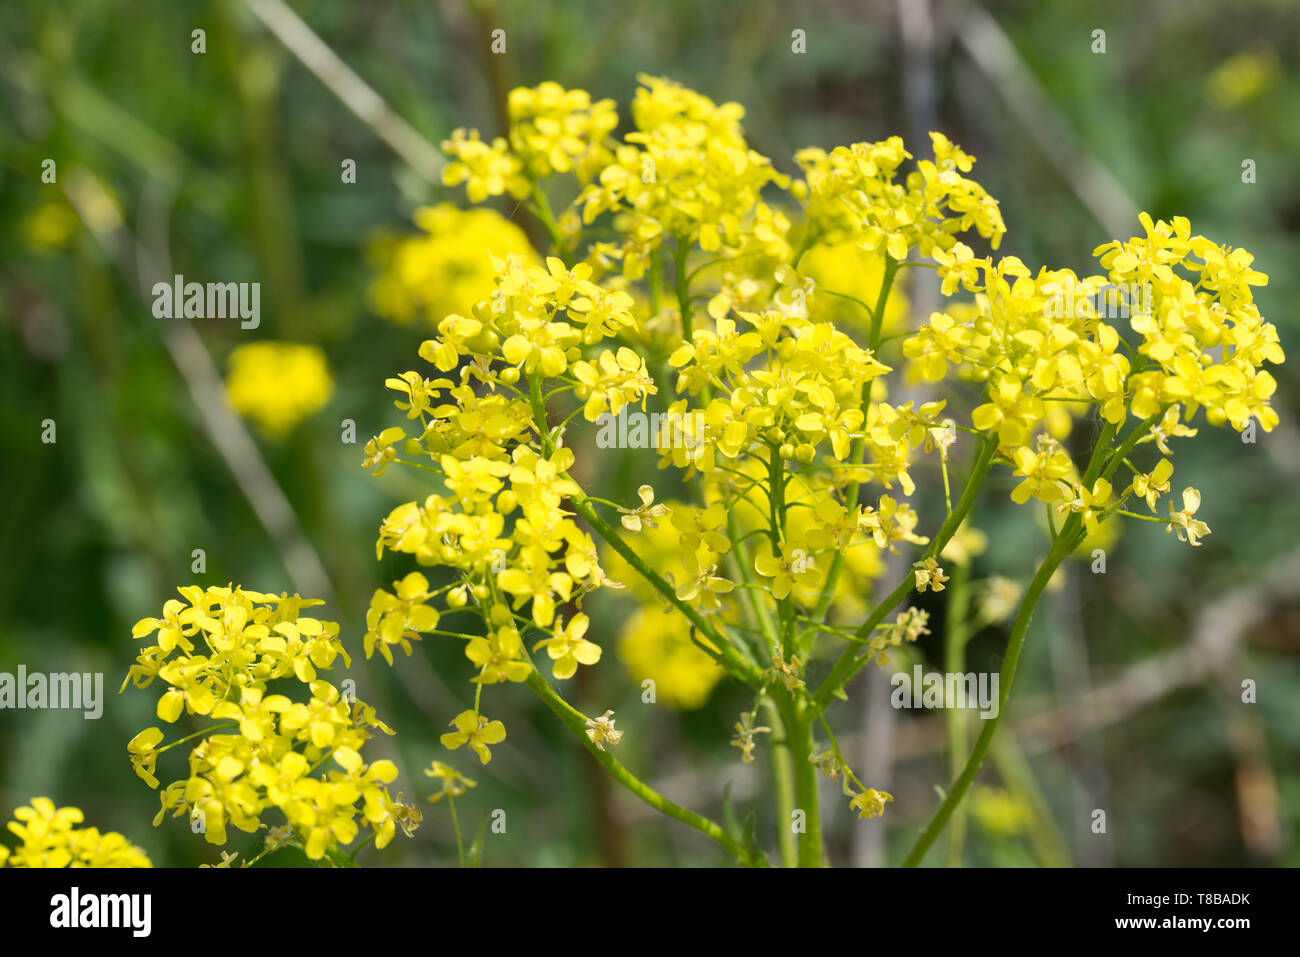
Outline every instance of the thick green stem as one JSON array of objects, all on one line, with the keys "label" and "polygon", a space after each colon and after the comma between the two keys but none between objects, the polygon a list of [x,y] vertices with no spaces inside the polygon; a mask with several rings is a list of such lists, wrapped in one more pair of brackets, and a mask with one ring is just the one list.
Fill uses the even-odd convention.
[{"label": "thick green stem", "polygon": [[587,735],[586,718],[559,695],[535,667],[526,680],[529,686],[610,774],[617,781],[648,805],[709,837],[735,857],[740,863],[752,866],[762,866],[766,863],[752,856],[720,825],[667,799],[634,776],[609,752],[597,747]]},{"label": "thick green stem", "polygon": [[732,542],[731,553],[741,581],[746,587],[739,589],[745,606],[764,639],[770,659],[779,640],[777,630],[767,609],[759,600],[759,596],[756,591],[751,557],[743,541],[734,510],[729,510],[727,515],[728,535]]},{"label": "thick green stem", "polygon": [[874,353],[879,348],[885,310],[894,279],[901,264],[886,252],[885,257],[885,264],[882,282],[875,307],[872,311],[872,317],[869,346]]},{"label": "thick green stem", "polygon": [[[817,711],[802,699],[794,699],[785,708],[785,718],[795,779],[795,810],[803,812],[802,829],[795,833],[797,845],[797,862],[799,867],[821,867],[824,863],[819,801],[820,770],[811,760],[814,746],[813,726],[817,719]],[[795,822],[792,814],[782,825],[792,829]]]},{"label": "thick green stem", "polygon": [[790,825],[796,805],[793,759],[787,729],[779,708],[770,696],[764,696],[763,703],[766,718],[771,728],[771,751],[772,771],[777,819],[777,838],[782,867],[794,867],[797,862],[797,855],[795,835]]},{"label": "thick green stem", "polygon": [[683,340],[689,343],[692,339],[692,319],[690,301],[690,276],[686,269],[690,246],[681,237],[677,237],[674,259],[675,269],[674,284],[681,317]]}]

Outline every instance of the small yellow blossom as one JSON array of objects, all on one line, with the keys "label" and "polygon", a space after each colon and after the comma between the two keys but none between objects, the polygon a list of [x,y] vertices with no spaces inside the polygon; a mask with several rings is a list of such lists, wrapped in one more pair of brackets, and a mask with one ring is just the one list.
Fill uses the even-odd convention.
[{"label": "small yellow blossom", "polygon": [[1169,504],[1170,520],[1166,529],[1167,533],[1176,531],[1179,539],[1193,546],[1200,546],[1199,538],[1211,533],[1209,527],[1203,522],[1192,517],[1199,508],[1201,501],[1200,492],[1193,488],[1185,488],[1182,493],[1183,510],[1174,510],[1173,502]]},{"label": "small yellow blossom", "polygon": [[447,764],[434,760],[430,769],[425,769],[424,774],[428,777],[441,779],[443,788],[437,793],[429,797],[428,802],[437,803],[444,797],[459,797],[467,793],[468,788],[476,787],[476,782],[466,777]]},{"label": "small yellow blossom", "polygon": [[606,750],[605,745],[615,746],[622,738],[623,732],[614,728],[613,711],[607,710],[603,715],[593,719],[586,719],[587,737],[601,751]]},{"label": "small yellow blossom", "polygon": [[465,710],[450,722],[457,730],[441,735],[441,743],[450,750],[454,750],[466,743],[477,756],[485,766],[492,759],[488,745],[493,745],[505,740],[506,732],[503,724],[499,720],[491,721],[472,710]]},{"label": "small yellow blossom", "polygon": [[934,558],[928,558],[913,565],[915,576],[915,587],[918,592],[923,592],[928,589],[935,592],[944,590],[944,583],[949,580],[942,569]]},{"label": "small yellow blossom", "polygon": [[857,812],[860,819],[870,819],[882,816],[884,812],[886,803],[893,801],[893,796],[887,792],[874,789],[869,789],[856,795],[850,802],[851,809]]}]

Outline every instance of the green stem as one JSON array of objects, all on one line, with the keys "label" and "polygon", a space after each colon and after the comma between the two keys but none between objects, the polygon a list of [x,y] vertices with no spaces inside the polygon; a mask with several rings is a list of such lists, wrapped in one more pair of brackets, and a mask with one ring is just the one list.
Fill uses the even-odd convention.
[{"label": "green stem", "polygon": [[595,532],[620,554],[631,566],[667,600],[687,617],[695,627],[711,641],[718,650],[715,657],[735,678],[757,689],[763,684],[761,673],[754,663],[740,655],[733,643],[723,637],[692,605],[677,598],[674,588],[647,564],[591,506],[585,497],[580,493],[570,499],[573,506]]},{"label": "green stem", "polygon": [[1069,552],[1058,543],[1039,567],[1022,600],[1007,647],[999,679],[998,711],[995,716],[985,719],[982,730],[962,771],[945,797],[939,808],[903,862],[903,867],[914,867],[919,864],[966,794],[984,759],[1005,711],[1028,626],[1034,610],[1048,582],[1063,559]]},{"label": "green stem", "polygon": [[634,776],[609,752],[597,747],[587,735],[586,718],[559,695],[535,667],[527,679],[528,685],[559,718],[562,722],[612,777],[648,805],[700,832],[721,846],[743,864],[750,866],[764,866],[765,862],[755,858],[718,824],[667,799]]},{"label": "green stem", "polygon": [[872,311],[872,315],[870,335],[870,348],[873,353],[879,349],[884,313],[885,309],[895,276],[899,268],[899,262],[886,252],[885,257],[885,266],[880,289],[875,307]]},{"label": "green stem", "polygon": [[[984,439],[962,496],[923,554],[922,559],[933,557],[940,552],[963,522],[973,506],[979,487],[990,469],[998,444],[997,435],[987,435]],[[860,654],[856,646],[851,643],[841,654],[831,672],[818,688],[813,697],[818,708],[825,708],[832,698],[870,659],[869,653]],[[912,589],[915,581],[915,573],[910,571],[895,588],[873,611],[856,633],[859,640],[868,640],[875,629]]]},{"label": "green stem", "polygon": [[[996,716],[984,720],[984,725],[967,762],[933,817],[903,862],[904,867],[914,867],[918,865],[963,799],[980,768],[1006,709],[1019,658],[1032,614],[1050,579],[1066,556],[1072,552],[1082,524],[1079,514],[1071,514],[1060,530],[1060,534],[1034,576],[1021,602],[1008,643],[999,678],[999,706]],[[1093,451],[1082,484],[1091,488],[1102,468],[1118,427],[1112,423],[1106,424]],[[1125,444],[1135,443],[1140,426]],[[1121,454],[1127,454],[1121,446]]]},{"label": "green stem", "polygon": [[686,270],[689,247],[681,237],[677,237],[676,246],[674,253],[675,274],[674,278],[675,290],[681,316],[682,330],[682,337],[684,341],[689,343],[692,339],[692,320],[690,300],[690,276]]},{"label": "green stem", "polygon": [[777,819],[777,830],[778,846],[783,867],[796,867],[797,855],[795,836],[790,826],[796,804],[794,776],[794,764],[787,729],[779,708],[770,696],[764,696],[763,705],[771,730],[771,749],[772,771]]},{"label": "green stem", "polygon": [[[754,577],[750,554],[739,531],[739,524],[733,509],[727,512],[728,534],[732,541],[731,554],[735,561],[740,579],[745,587],[741,589],[742,599],[764,639],[769,655],[774,652],[778,636],[768,609],[759,601],[754,589]],[[754,533],[761,533],[762,529],[756,529]]]},{"label": "green stem", "polygon": [[555,253],[563,260],[566,254],[566,246],[563,240],[563,236],[551,210],[549,202],[541,190],[539,185],[534,181],[531,185],[532,211],[545,228],[551,241]]},{"label": "green stem", "polygon": [[[805,701],[795,699],[786,706],[786,721],[791,757],[794,767],[796,809],[804,812],[803,830],[795,835],[797,844],[797,862],[799,867],[821,867],[823,863],[823,850],[819,803],[819,790],[820,770],[810,759],[814,753],[813,726],[818,712]],[[793,817],[788,817],[783,824],[787,829],[793,826]]]},{"label": "green stem", "polygon": [[448,803],[456,839],[458,858],[458,866],[463,869],[464,867],[464,858],[462,832],[459,825],[457,813],[455,807],[454,796],[448,793]]},{"label": "green stem", "polygon": [[[945,636],[944,667],[948,674],[965,674],[965,648],[968,637],[969,585],[969,566],[959,563],[953,570],[949,591],[951,595]],[[961,708],[949,708],[946,713],[950,778],[956,779],[967,756],[967,711]],[[948,838],[948,867],[958,867],[962,865],[966,826],[964,804],[956,809]]]}]

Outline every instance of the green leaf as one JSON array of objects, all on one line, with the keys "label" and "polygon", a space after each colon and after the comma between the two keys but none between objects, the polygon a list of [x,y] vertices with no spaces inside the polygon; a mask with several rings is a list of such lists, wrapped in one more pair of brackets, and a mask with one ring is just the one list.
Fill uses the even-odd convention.
[{"label": "green leaf", "polygon": [[756,832],[756,814],[752,811],[745,819],[743,836],[739,839],[748,856],[748,866],[755,867],[770,867],[770,864],[758,843]]},{"label": "green leaf", "polygon": [[476,834],[468,852],[466,866],[473,868],[481,867],[487,829],[487,824],[489,816],[488,812],[484,810]]},{"label": "green leaf", "polygon": [[722,801],[723,824],[731,837],[739,843],[744,843],[744,832],[735,812],[731,797],[733,782],[728,780],[724,786]]}]

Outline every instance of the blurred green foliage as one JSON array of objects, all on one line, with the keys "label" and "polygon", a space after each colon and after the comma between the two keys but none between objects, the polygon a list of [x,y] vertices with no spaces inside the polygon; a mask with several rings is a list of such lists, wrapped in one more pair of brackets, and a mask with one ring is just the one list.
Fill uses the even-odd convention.
[{"label": "blurred green foliage", "polygon": [[[394,470],[375,481],[360,470],[361,442],[397,420],[382,379],[411,366],[423,332],[382,323],[366,308],[367,244],[379,229],[405,229],[416,205],[459,196],[419,179],[235,0],[140,4],[111,0],[13,0],[0,8],[0,654],[0,670],[100,671],[114,693],[135,653],[129,629],[189,581],[294,591],[284,560],[213,446],[154,319],[114,260],[131,249],[106,249],[75,220],[61,186],[41,183],[41,160],[55,158],[61,185],[88,173],[115,199],[126,228],[188,278],[262,282],[262,327],[197,321],[216,365],[249,336],[320,344],[338,382],[331,403],[284,441],[259,446],[338,591],[323,617],[340,620],[366,695],[393,726],[399,785],[423,804],[443,722],[463,707],[465,663],[458,647],[428,641],[394,670],[359,657],[368,596],[409,570],[371,556],[378,522],[394,504],[425,493],[417,479]],[[665,2],[650,4],[305,0],[292,5],[325,42],[432,143],[460,124],[499,134],[497,101],[508,86],[553,80],[627,103],[639,72],[670,76],[718,100],[741,101],[753,146],[789,173],[796,147],[913,136],[894,3]],[[1300,292],[1300,7],[1288,0],[1141,4],[1113,0],[1085,5],[1002,2],[988,5],[1041,88],[1049,110],[1153,217],[1189,216],[1196,231],[1251,250],[1271,281],[1257,299],[1290,346]],[[1294,605],[1269,609],[1219,686],[1186,687],[1061,748],[1025,748],[1048,811],[1079,861],[1124,864],[1300,864],[1300,618]],[[1193,552],[1153,525],[1125,529],[1103,576],[1070,567],[1076,608],[1057,595],[1040,610],[1015,697],[1056,703],[1062,690],[1049,650],[1072,627],[1085,637],[1090,682],[1185,644],[1192,618],[1296,548],[1300,448],[1291,422],[1298,391],[1293,365],[1277,370],[1282,428],[1247,446],[1231,431],[1207,429],[1179,450],[1179,477],[1200,487],[1213,537]],[[717,850],[679,826],[640,813],[521,688],[496,706],[512,735],[488,769],[457,765],[480,783],[460,805],[471,830],[481,809],[507,808],[508,834],[489,837],[487,864],[713,864]],[[1001,252],[1086,271],[1093,247],[1111,238],[959,41],[964,3],[935,3],[931,77],[936,125],[980,159],[975,175],[1001,201],[1010,232]],[[158,797],[131,773],[124,743],[152,719],[153,692],[114,696],[97,722],[69,712],[0,712],[0,818],[39,793],[84,808],[89,823],[126,833],[159,863],[191,866],[218,856],[178,820],[150,828]],[[724,686],[696,713],[647,708],[612,654],[575,689],[575,704],[614,708],[627,734],[620,758],[674,797],[716,816],[726,780],[742,781],[736,804],[774,826],[760,779],[725,742],[746,698]],[[900,762],[885,822],[853,823],[842,806],[832,811],[832,859],[850,861],[854,828],[887,827],[894,861],[933,806],[933,785],[946,775],[941,743],[925,759]],[[1042,540],[1034,519],[993,482],[979,521],[993,543],[975,573],[1026,576]],[[1044,861],[1005,799],[991,793],[973,819],[968,864],[1026,864]],[[456,860],[444,807],[425,804],[426,827],[362,862],[445,865]],[[971,643],[971,667],[997,667],[1005,634],[991,627]],[[610,649],[623,606],[601,595],[592,637]],[[1242,725],[1234,696],[1238,675],[1259,681],[1259,702]],[[626,461],[608,466],[624,498],[646,477]],[[507,29],[508,54],[491,59],[485,36],[495,25]],[[1086,833],[1090,808],[1108,808],[1108,836]],[[190,53],[193,29],[207,30],[207,53]],[[807,31],[807,54],[790,53],[794,28]],[[191,574],[192,550],[206,550],[207,574]],[[357,161],[356,184],[340,183],[342,160]],[[340,441],[343,419],[356,421],[358,445]],[[40,442],[43,420],[56,421],[57,443]],[[1256,161],[1257,183],[1240,181],[1244,158]],[[1091,52],[1096,28],[1106,30],[1107,53]],[[239,835],[230,847],[248,854],[256,842]],[[937,662],[938,637],[919,650]]]}]

